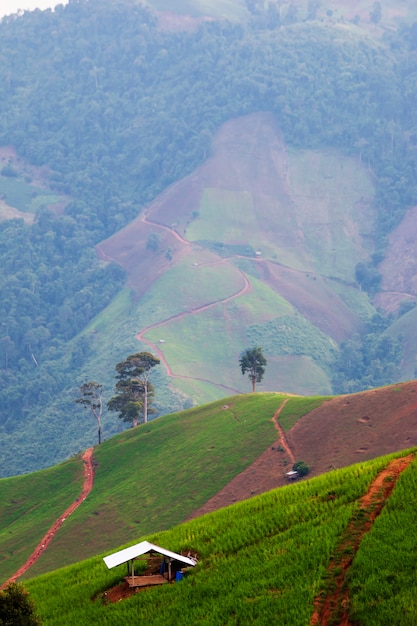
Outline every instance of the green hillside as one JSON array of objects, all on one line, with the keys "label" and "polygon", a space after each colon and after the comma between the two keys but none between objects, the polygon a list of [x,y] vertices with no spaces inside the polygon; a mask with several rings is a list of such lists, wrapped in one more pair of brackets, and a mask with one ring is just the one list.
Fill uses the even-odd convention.
[{"label": "green hillside", "polygon": [[[414,494],[417,472],[415,460],[400,476],[392,494],[382,488],[372,497],[364,498],[371,484],[378,485],[378,477],[394,484],[400,470],[382,473],[394,455],[340,470],[281,489],[272,491],[158,534],[146,535],[150,541],[176,552],[192,550],[198,554],[199,563],[180,583],[153,588],[113,604],[105,602],[104,592],[121,581],[127,569],[123,566],[108,571],[100,556],[26,582],[45,626],[61,624],[79,626],[95,623],[117,625],[132,622],[145,625],[180,624],[240,625],[278,623],[285,626],[308,626],[316,608],[334,595],[337,558],[343,563],[343,550],[351,550],[348,557],[354,557],[352,566],[347,568],[343,593],[338,595],[329,615],[330,623],[339,624],[342,613],[361,626],[389,624],[393,626],[413,626],[417,618],[415,602],[414,565],[417,554],[417,539],[414,531],[416,510]],[[374,507],[385,505],[373,525],[367,526]],[[115,538],[111,553],[119,549]],[[142,538],[137,535],[131,545]]]},{"label": "green hillside", "polygon": [[[56,569],[59,565],[68,564],[110,548],[115,540],[119,545],[134,536],[169,528],[182,521],[255,460],[278,436],[271,419],[284,399],[284,395],[270,393],[238,396],[198,408],[168,416],[114,437],[95,448],[94,457],[96,466],[94,488],[91,494],[66,521],[48,548],[30,571],[30,575]],[[24,562],[59,514],[81,493],[81,462],[73,460],[63,465],[25,476],[0,480],[0,581],[5,580]],[[303,411],[309,410],[307,402]]]},{"label": "green hillside", "polygon": [[52,524],[75,499],[81,493],[83,478],[82,463],[78,460],[73,459],[58,466],[26,475],[0,480],[0,584],[23,564]]}]

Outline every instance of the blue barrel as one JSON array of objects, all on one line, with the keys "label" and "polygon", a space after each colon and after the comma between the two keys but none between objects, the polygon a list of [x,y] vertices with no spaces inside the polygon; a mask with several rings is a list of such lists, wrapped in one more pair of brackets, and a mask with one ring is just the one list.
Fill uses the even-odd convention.
[{"label": "blue barrel", "polygon": [[178,582],[182,580],[183,578],[183,572],[181,571],[177,571],[176,574],[175,581]]}]

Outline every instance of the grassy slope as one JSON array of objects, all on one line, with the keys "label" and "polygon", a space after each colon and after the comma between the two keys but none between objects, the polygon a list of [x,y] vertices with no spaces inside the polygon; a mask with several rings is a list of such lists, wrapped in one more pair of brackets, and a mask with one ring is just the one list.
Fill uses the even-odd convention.
[{"label": "grassy slope", "polygon": [[[174,385],[179,387],[186,393],[203,402],[211,401],[209,388],[196,388],[194,379],[199,378],[209,381],[214,385],[222,384],[231,390],[242,391],[248,388],[248,382],[241,375],[238,367],[231,367],[232,362],[236,364],[243,345],[262,345],[268,360],[268,366],[262,386],[263,390],[284,390],[290,393],[327,394],[331,392],[328,378],[323,370],[303,353],[293,356],[276,352],[270,340],[268,328],[261,325],[283,316],[293,316],[294,310],[290,304],[258,279],[249,276],[250,291],[226,303],[221,303],[195,315],[189,315],[170,321],[166,324],[144,334],[144,338],[156,344],[162,337],[165,341],[163,352],[175,375],[188,377],[189,380],[173,381]],[[152,288],[153,299],[146,302],[141,312],[146,316],[151,303],[165,302],[166,281],[158,281]],[[205,301],[210,303],[215,296],[210,284],[205,280],[204,271],[194,268],[200,283],[200,290],[205,296]],[[231,266],[225,263],[219,273],[219,279],[212,283],[215,289],[224,284]],[[232,296],[242,285],[242,276],[236,273],[234,283],[230,283],[228,293]],[[307,321],[304,331],[313,337],[316,330]],[[256,339],[249,333],[251,326],[257,324]],[[198,306],[199,300],[195,297],[194,306]],[[219,395],[226,393],[218,388]],[[174,304],[177,297],[173,294]],[[303,344],[308,344],[307,337]],[[191,296],[188,292],[188,303]],[[157,312],[155,319],[160,318]]]},{"label": "grassy slope", "polygon": [[70,505],[81,492],[84,477],[82,461],[73,459],[53,468],[26,475],[0,480],[0,581],[2,582],[23,564],[46,532],[63,511]]},{"label": "grassy slope", "polygon": [[[249,466],[277,437],[270,419],[286,396],[278,394],[264,393],[233,397],[196,409],[165,417],[138,429],[126,431],[95,450],[96,478],[93,491],[79,509],[68,519],[38,563],[29,572],[30,577],[96,553],[128,540],[134,541],[143,534],[170,527],[184,519],[217,492],[244,468]],[[348,465],[358,459],[357,446],[367,445],[366,458],[371,459],[415,444],[416,437],[406,437],[407,433],[415,432],[415,401],[416,383],[405,383],[350,396],[330,397],[290,397],[279,417],[297,458],[307,461],[314,475],[328,471],[329,464]],[[4,556],[0,563],[0,582],[13,573],[25,560],[40,538],[66,507],[81,491],[81,463],[74,460],[58,467],[25,476],[0,481],[0,509],[1,513],[0,552]],[[277,486],[283,470],[277,462]]]},{"label": "grassy slope", "polygon": [[[30,575],[50,570],[111,548],[114,542],[122,543],[152,531],[169,528],[183,520],[216,493],[237,474],[253,462],[277,437],[271,418],[285,397],[279,394],[258,394],[234,397],[227,400],[229,407],[225,410],[223,401],[162,418],[137,429],[127,431],[102,444],[94,453],[97,466],[93,491],[83,504],[68,518],[48,549],[30,571]],[[13,568],[6,560],[2,565],[2,577],[12,574]],[[36,497],[44,497],[49,490],[45,489]],[[30,520],[30,510],[25,518]],[[20,523],[26,523],[23,516]]]},{"label": "grassy slope", "polygon": [[[369,174],[359,162],[334,151],[304,150],[291,149],[288,154],[288,169],[287,190],[291,202],[285,197],[261,195],[257,185],[261,182],[255,173],[247,185],[249,190],[230,191],[226,189],[204,188],[199,208],[199,217],[187,226],[186,236],[192,241],[204,240],[221,241],[226,243],[243,242],[262,252],[263,258],[269,258],[296,269],[313,270],[322,275],[341,278],[346,281],[354,280],[354,268],[358,258],[365,257],[369,251],[364,247],[367,236],[372,233],[373,227],[371,206],[374,192]],[[302,238],[295,238],[295,231],[302,232]]]},{"label": "grassy slope", "polygon": [[[306,246],[312,257],[313,268],[321,275],[335,277],[354,282],[355,266],[360,259],[366,257],[372,250],[365,247],[366,235],[370,238],[373,233],[373,224],[370,220],[370,206],[373,200],[374,191],[369,174],[358,161],[331,151],[291,150],[290,155],[290,185],[296,205],[295,211],[298,227],[302,230]],[[314,199],[314,209],[308,199]]]},{"label": "grassy slope", "polygon": [[[384,457],[264,494],[150,537],[151,541],[175,551],[196,550],[200,559],[199,564],[180,584],[151,589],[116,604],[105,605],[100,597],[104,590],[118,582],[125,573],[125,565],[108,572],[100,556],[28,582],[28,586],[46,626],[65,622],[66,626],[98,623],[116,626],[134,620],[135,624],[191,624],[204,623],[213,626],[228,624],[265,624],[278,623],[283,626],[308,626],[313,610],[313,601],[325,584],[325,572],[330,557],[357,508],[356,502],[366,491],[373,478],[389,461]],[[398,486],[402,491],[400,500],[395,499],[396,490],[378,521],[388,523],[388,532],[383,538],[385,545],[395,550],[394,561],[386,564],[386,576],[380,579],[378,599],[379,622],[371,619],[375,609],[373,598],[362,593],[361,624],[414,624],[417,617],[415,602],[408,602],[405,622],[401,608],[414,586],[414,567],[403,577],[401,586],[392,587],[392,577],[396,575],[397,552],[405,544],[410,555],[417,556],[417,543],[413,522],[415,508],[413,494],[417,470],[415,461],[402,475]],[[391,536],[392,518],[402,513],[403,532]],[[369,547],[363,553],[369,565]],[[349,578],[349,584],[355,589],[355,578]],[[390,611],[388,621],[384,609],[387,605]],[[118,549],[116,539],[113,546],[114,551]],[[402,602],[393,602],[398,595]],[[367,537],[372,540],[372,530]]]}]

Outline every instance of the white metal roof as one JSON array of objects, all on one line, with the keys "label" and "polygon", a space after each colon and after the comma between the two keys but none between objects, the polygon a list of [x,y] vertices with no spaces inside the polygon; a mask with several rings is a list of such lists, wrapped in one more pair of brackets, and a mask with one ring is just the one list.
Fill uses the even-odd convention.
[{"label": "white metal roof", "polygon": [[147,541],[144,541],[103,558],[105,563],[109,569],[119,565],[149,552],[154,551],[158,553],[189,565],[193,566],[197,563],[194,559],[175,553],[160,547]]}]

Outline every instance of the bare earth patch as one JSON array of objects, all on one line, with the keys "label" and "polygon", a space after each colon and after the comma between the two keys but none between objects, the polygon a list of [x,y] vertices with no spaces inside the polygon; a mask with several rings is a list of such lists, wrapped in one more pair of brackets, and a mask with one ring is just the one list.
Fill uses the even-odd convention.
[{"label": "bare earth patch", "polygon": [[254,463],[239,474],[218,493],[191,515],[190,519],[287,484],[286,472],[296,460],[302,459],[310,468],[309,478],[329,471],[388,454],[417,446],[417,380],[379,389],[327,400],[322,405],[299,420],[291,430],[285,433],[281,429],[278,422],[279,411],[275,414],[274,419],[280,438],[261,455]]},{"label": "bare earth patch", "polygon": [[387,312],[396,312],[401,301],[408,301],[415,302],[417,298],[417,207],[408,210],[404,218],[401,222],[388,237],[388,245],[384,259],[378,268],[382,275],[381,292],[375,298],[375,305],[382,308]]},{"label": "bare earth patch", "polygon": [[417,381],[411,381],[359,393],[337,397],[324,402],[321,406],[302,417],[287,434],[288,441],[297,459],[303,459],[310,467],[312,476],[319,475],[331,470],[417,446]]}]

